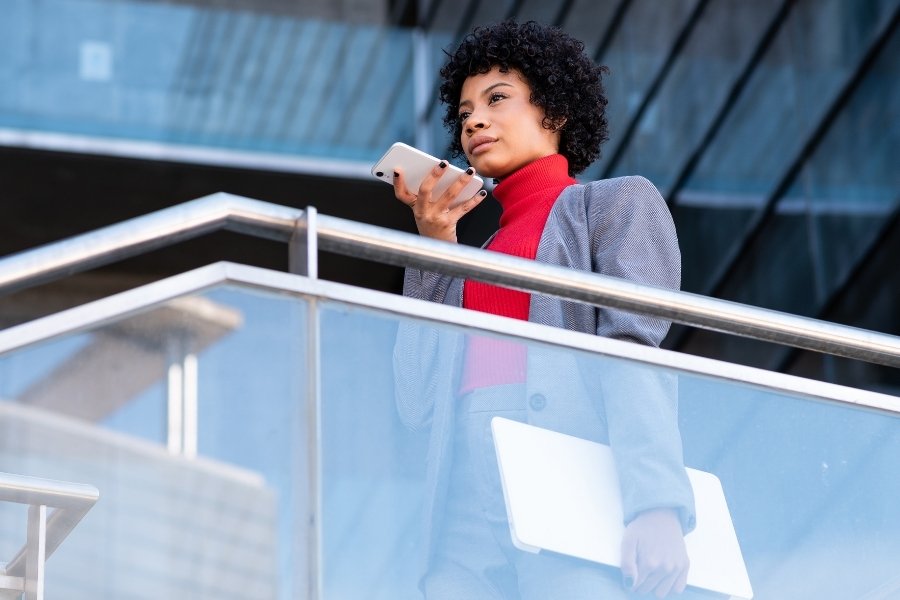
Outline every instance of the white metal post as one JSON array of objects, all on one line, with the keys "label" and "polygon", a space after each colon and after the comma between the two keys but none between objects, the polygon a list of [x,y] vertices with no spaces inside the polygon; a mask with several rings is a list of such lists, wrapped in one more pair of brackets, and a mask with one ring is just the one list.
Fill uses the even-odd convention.
[{"label": "white metal post", "polygon": [[47,505],[30,505],[28,513],[26,555],[25,600],[44,600],[44,580],[45,576],[47,509]]}]

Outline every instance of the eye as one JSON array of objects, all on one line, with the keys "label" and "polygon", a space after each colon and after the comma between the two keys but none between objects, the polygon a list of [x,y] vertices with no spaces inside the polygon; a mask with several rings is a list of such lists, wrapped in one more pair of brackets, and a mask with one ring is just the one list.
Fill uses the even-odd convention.
[{"label": "eye", "polygon": [[465,121],[470,115],[471,113],[467,111],[463,111],[458,114],[458,121],[461,123]]},{"label": "eye", "polygon": [[505,98],[506,98],[506,95],[498,92],[495,92],[490,95],[489,100],[489,104],[492,104],[496,102]]}]

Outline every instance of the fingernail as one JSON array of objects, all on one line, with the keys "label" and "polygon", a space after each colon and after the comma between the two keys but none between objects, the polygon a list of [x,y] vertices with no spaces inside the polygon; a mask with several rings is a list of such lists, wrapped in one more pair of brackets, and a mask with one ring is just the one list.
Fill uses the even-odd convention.
[{"label": "fingernail", "polygon": [[475,172],[474,168],[472,167],[470,167],[465,171],[467,175],[473,175]]},{"label": "fingernail", "polygon": [[439,164],[438,166],[442,169],[446,168],[447,164],[445,160],[444,162],[443,159]]},{"label": "fingernail", "polygon": [[634,579],[631,577],[624,577],[623,580],[623,585],[625,589],[630,590],[633,588],[634,584]]},{"label": "fingernail", "polygon": [[486,190],[483,190],[479,191],[479,196],[484,197],[486,197],[487,193],[487,191]]},{"label": "fingernail", "polygon": [[395,178],[399,177],[399,175],[395,170],[393,173],[393,177]]}]

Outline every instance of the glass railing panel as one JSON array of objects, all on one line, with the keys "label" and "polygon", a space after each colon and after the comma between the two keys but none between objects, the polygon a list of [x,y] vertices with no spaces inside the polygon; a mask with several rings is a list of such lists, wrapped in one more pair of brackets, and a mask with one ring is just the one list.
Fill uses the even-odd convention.
[{"label": "glass railing panel", "polygon": [[[235,598],[284,599],[306,597],[306,582],[299,565],[306,565],[308,553],[304,518],[309,505],[307,389],[307,303],[300,297],[222,285],[202,293],[192,293],[92,328],[0,356],[0,471],[93,484],[100,490],[101,500],[48,562],[46,596],[71,598]],[[25,519],[8,513],[4,505],[0,530],[1,559],[8,560],[24,540]],[[181,392],[181,410],[170,412],[171,392]],[[182,369],[182,381],[173,381],[169,363]],[[43,389],[42,402],[32,401],[35,389]],[[179,415],[174,431],[168,417]]]},{"label": "glass railing panel", "polygon": [[392,350],[398,324],[398,318],[337,305],[331,305],[320,313],[322,382],[321,380],[322,478],[323,598],[415,598],[419,522],[414,518],[420,511],[422,489],[419,473],[426,446],[423,436],[408,431],[399,424],[393,396]]},{"label": "glass railing panel", "polygon": [[0,504],[0,558],[4,567],[21,549],[25,544],[27,539],[26,526],[28,514],[28,507],[23,504],[4,502]]},{"label": "glass railing panel", "polygon": [[159,344],[162,340],[151,322],[136,318],[126,328],[115,323],[89,332],[75,334],[52,340],[0,357],[0,400],[68,417],[158,443],[166,443],[166,371],[167,348]]},{"label": "glass railing panel", "polygon": [[[892,505],[900,490],[900,479],[893,477],[900,451],[899,416],[846,405],[834,400],[853,391],[828,385],[819,396],[791,377],[701,361],[706,374],[699,374],[693,362],[680,367],[681,355],[652,351],[660,366],[625,357],[632,345],[542,329],[538,335],[599,349],[604,353],[399,316],[386,312],[330,302],[321,304],[322,343],[323,582],[324,598],[416,598],[427,548],[450,560],[526,576],[542,563],[512,547],[486,418],[501,414],[588,439],[613,441],[628,465],[629,452],[640,454],[628,436],[653,431],[651,446],[671,436],[675,413],[665,411],[675,397],[685,465],[715,474],[723,485],[756,599],[811,598],[842,600],[861,597],[896,578],[895,558],[900,552],[900,515]],[[622,480],[638,480],[643,469],[659,468],[673,454],[661,446],[646,452],[660,454],[643,466],[619,467]],[[667,478],[661,474],[629,501],[652,494],[675,495],[679,486],[656,485]],[[622,586],[619,572],[600,569],[602,585]],[[485,512],[498,518],[491,526],[479,525]],[[518,332],[514,324],[496,323],[498,329]]]},{"label": "glass railing panel", "polygon": [[[189,461],[172,456],[163,447],[27,407],[0,403],[0,456],[4,471],[90,482],[101,490],[101,499],[49,560],[46,578],[46,595],[76,599],[188,597],[199,598],[246,598],[237,582],[244,582],[257,598],[277,598],[276,564],[277,500],[274,490],[258,474],[212,461]],[[3,548],[14,547],[24,540],[24,519],[11,520],[12,531],[3,530]]]},{"label": "glass railing panel", "polygon": [[[875,395],[611,341],[320,282],[312,289],[303,278],[271,274],[256,280],[233,274],[233,284],[206,288],[76,333],[0,356],[5,399],[0,403],[0,471],[89,483],[99,488],[102,498],[47,565],[47,594],[71,598],[307,598],[309,468],[320,465],[321,598],[418,598],[426,548],[447,548],[446,529],[474,524],[467,512],[479,501],[499,520],[489,527],[490,538],[504,544],[509,535],[485,418],[497,411],[541,426],[598,441],[611,440],[627,465],[630,434],[651,431],[653,465],[666,465],[678,452],[677,424],[686,465],[714,473],[723,485],[757,599],[860,597],[896,577],[892,557],[900,554],[900,516],[890,502],[900,494],[900,480],[892,477],[900,451],[898,415],[845,405]],[[150,415],[135,409],[126,426],[109,419],[97,421],[18,401],[15,394],[49,375],[99,336],[115,330],[119,340],[150,330],[143,349],[179,348],[196,357],[196,458],[190,458],[190,432],[183,433],[181,450],[171,448],[171,434],[160,423],[167,406]],[[83,368],[87,386],[127,389],[129,353],[121,350]],[[1,508],[0,550],[14,551],[24,539],[23,515]],[[309,393],[320,388],[318,458],[310,461]],[[523,572],[558,573],[559,566],[542,572],[543,561],[505,545],[502,552]],[[629,505],[648,494],[666,495],[678,485],[636,486]],[[484,559],[484,547],[454,549],[470,561]],[[309,353],[311,316],[317,316],[318,352]],[[599,577],[603,585],[621,586],[621,576],[613,571]],[[168,373],[158,369],[156,386],[170,388]],[[644,467],[622,467],[631,481]],[[135,394],[120,403],[123,410],[138,402]],[[656,483],[678,469],[660,468]],[[308,369],[320,364],[318,384]],[[311,308],[309,290],[322,295]]]}]

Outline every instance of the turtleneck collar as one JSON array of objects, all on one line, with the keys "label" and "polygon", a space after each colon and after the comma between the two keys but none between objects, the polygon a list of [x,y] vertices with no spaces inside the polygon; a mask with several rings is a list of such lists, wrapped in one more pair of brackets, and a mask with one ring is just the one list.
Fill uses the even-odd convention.
[{"label": "turtleneck collar", "polygon": [[534,202],[538,202],[547,212],[563,189],[578,182],[568,174],[568,162],[565,156],[557,153],[534,161],[523,167],[502,180],[493,190],[493,194],[500,204],[503,210],[500,221],[501,228],[537,207]]}]

